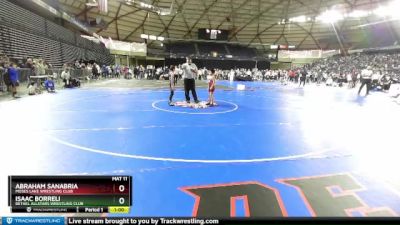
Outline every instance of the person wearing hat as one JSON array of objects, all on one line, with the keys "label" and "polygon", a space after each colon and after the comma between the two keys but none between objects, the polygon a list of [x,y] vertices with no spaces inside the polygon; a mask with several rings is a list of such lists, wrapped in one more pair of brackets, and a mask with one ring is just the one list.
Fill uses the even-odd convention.
[{"label": "person wearing hat", "polygon": [[368,95],[371,87],[371,82],[373,71],[371,66],[368,66],[367,68],[361,71],[361,78],[362,86],[361,84],[360,88],[358,92],[358,95],[360,95],[360,93],[364,86],[366,85],[367,90],[366,95]]},{"label": "person wearing hat", "polygon": [[186,63],[182,65],[183,74],[184,82],[184,87],[186,102],[189,103],[190,103],[190,99],[189,92],[190,90],[194,99],[195,103],[198,103],[199,101],[197,97],[196,91],[195,88],[195,79],[197,75],[198,71],[197,67],[192,61],[190,57],[186,57]]}]

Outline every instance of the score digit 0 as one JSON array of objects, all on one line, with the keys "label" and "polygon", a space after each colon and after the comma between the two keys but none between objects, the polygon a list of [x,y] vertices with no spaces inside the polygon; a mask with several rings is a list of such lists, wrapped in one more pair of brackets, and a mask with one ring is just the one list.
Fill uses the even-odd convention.
[{"label": "score digit 0", "polygon": [[120,185],[119,187],[119,191],[122,192],[126,191],[125,190],[125,186],[124,185]]},{"label": "score digit 0", "polygon": [[125,202],[125,198],[121,197],[120,199],[119,197],[119,202],[122,206]]}]

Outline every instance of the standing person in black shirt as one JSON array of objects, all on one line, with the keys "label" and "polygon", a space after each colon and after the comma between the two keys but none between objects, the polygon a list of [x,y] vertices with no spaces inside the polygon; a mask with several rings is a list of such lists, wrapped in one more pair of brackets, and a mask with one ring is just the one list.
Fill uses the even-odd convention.
[{"label": "standing person in black shirt", "polygon": [[300,72],[300,79],[299,88],[303,82],[303,88],[305,85],[307,74],[307,72],[305,68],[303,68]]},{"label": "standing person in black shirt", "polygon": [[134,78],[137,79],[139,78],[139,70],[138,66],[135,66],[133,71],[134,75]]}]

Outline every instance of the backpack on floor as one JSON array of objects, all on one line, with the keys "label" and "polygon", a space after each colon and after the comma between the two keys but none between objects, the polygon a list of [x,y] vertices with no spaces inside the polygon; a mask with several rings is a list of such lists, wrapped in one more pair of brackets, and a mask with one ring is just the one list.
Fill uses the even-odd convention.
[{"label": "backpack on floor", "polygon": [[81,85],[81,84],[80,80],[73,78],[72,80],[71,78],[71,83],[72,87],[80,87]]}]

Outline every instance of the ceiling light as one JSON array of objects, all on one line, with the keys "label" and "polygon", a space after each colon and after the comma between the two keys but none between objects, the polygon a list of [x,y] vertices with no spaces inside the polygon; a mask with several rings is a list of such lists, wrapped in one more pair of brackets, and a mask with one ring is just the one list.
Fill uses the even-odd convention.
[{"label": "ceiling light", "polygon": [[326,11],[319,16],[318,15],[317,20],[321,21],[325,23],[334,23],[343,19],[344,18],[342,14],[336,10],[330,10]]},{"label": "ceiling light", "polygon": [[134,0],[126,0],[125,3],[125,4],[129,5],[133,5],[134,4]]},{"label": "ceiling light", "polygon": [[399,18],[399,12],[398,14],[400,7],[400,3],[397,1],[395,1],[393,2],[387,6],[381,6],[372,12],[376,15],[382,17],[386,17]]},{"label": "ceiling light", "polygon": [[306,16],[302,15],[303,16],[298,16],[290,19],[289,21],[301,23],[304,22],[308,21],[307,20]]},{"label": "ceiling light", "polygon": [[376,15],[381,17],[385,17],[387,16],[389,11],[387,7],[381,6],[380,7],[374,10],[374,14],[376,14]]},{"label": "ceiling light", "polygon": [[152,5],[142,2],[141,1],[140,6],[144,8],[150,8],[148,9],[152,8]]},{"label": "ceiling light", "polygon": [[149,35],[145,34],[141,34],[140,37],[144,39],[148,39],[149,37]]},{"label": "ceiling light", "polygon": [[159,8],[158,14],[162,16],[169,15],[171,14],[171,9],[169,9]]},{"label": "ceiling light", "polygon": [[270,48],[273,49],[278,49],[278,45],[271,45]]},{"label": "ceiling light", "polygon": [[369,12],[360,10],[356,10],[352,12],[347,15],[349,17],[358,18],[365,17],[369,14],[367,13]]}]

